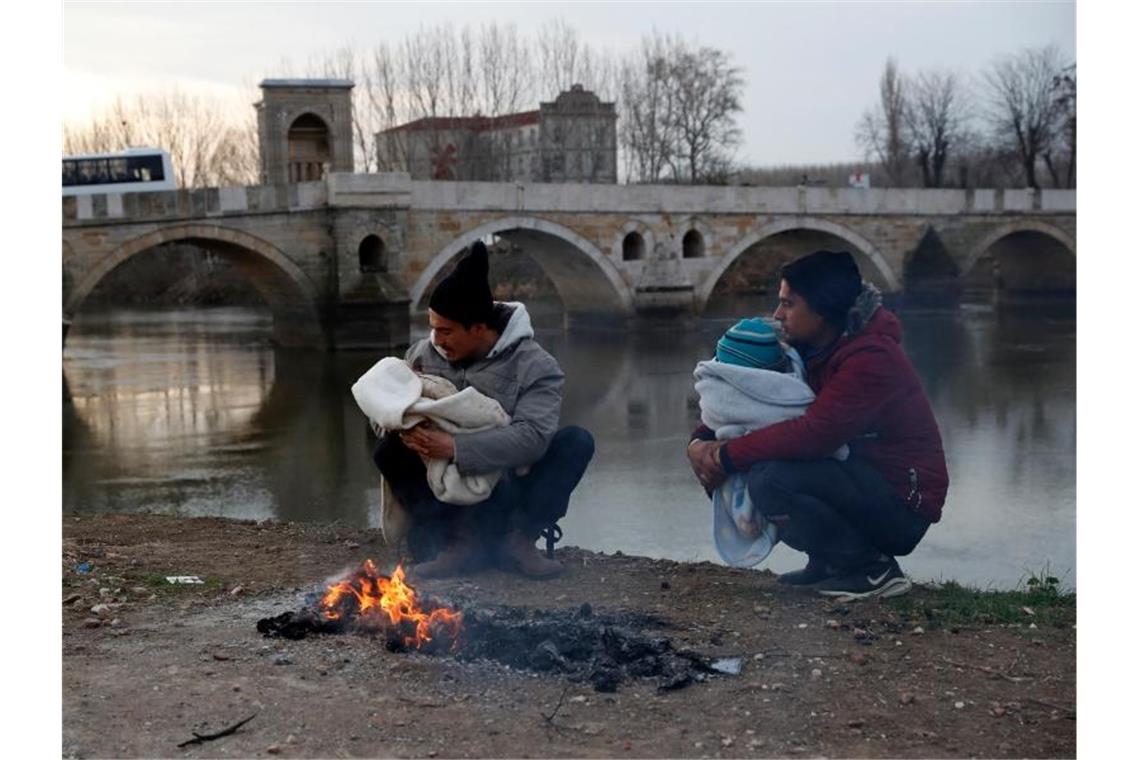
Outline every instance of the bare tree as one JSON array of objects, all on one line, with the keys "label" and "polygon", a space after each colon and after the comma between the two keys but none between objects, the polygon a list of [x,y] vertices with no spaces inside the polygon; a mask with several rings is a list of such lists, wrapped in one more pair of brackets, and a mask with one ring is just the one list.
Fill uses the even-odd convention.
[{"label": "bare tree", "polygon": [[622,109],[621,142],[626,152],[627,177],[642,182],[660,181],[668,170],[673,181],[694,183],[718,180],[726,173],[733,149],[739,144],[740,134],[735,122],[736,114],[742,111],[740,96],[743,83],[740,69],[732,65],[726,52],[707,47],[692,48],[679,38],[654,36],[643,38],[640,50],[622,64],[620,95]]},{"label": "bare tree", "polygon": [[989,119],[997,141],[1011,146],[1019,157],[1026,185],[1034,189],[1039,189],[1036,170],[1039,159],[1050,163],[1059,120],[1064,113],[1053,91],[1053,80],[1062,70],[1059,51],[1054,45],[1041,48],[1025,50],[996,60],[984,74],[989,96]]},{"label": "bare tree", "polygon": [[1058,106],[1061,110],[1060,124],[1063,143],[1067,150],[1068,165],[1066,172],[1065,188],[1075,188],[1076,170],[1077,126],[1077,114],[1076,63],[1064,68],[1061,73],[1054,77],[1053,88]]},{"label": "bare tree", "polygon": [[545,98],[551,98],[579,81],[579,55],[581,47],[577,31],[562,19],[552,19],[543,24],[538,33],[536,46],[539,66],[538,78],[539,96]]},{"label": "bare tree", "polygon": [[743,110],[740,101],[743,80],[740,68],[732,65],[729,54],[711,47],[691,49],[679,41],[674,47],[671,63],[671,81],[676,90],[676,107],[674,111],[677,145],[672,163],[675,178],[694,184],[722,178],[727,171],[733,149],[740,143],[740,131],[735,124],[735,115]]},{"label": "bare tree", "polygon": [[968,116],[966,94],[957,75],[948,71],[930,71],[921,73],[909,83],[909,96],[906,100],[903,113],[907,141],[910,145],[922,174],[923,187],[943,187],[945,167],[951,152],[957,149],[962,139]]},{"label": "bare tree", "polygon": [[895,60],[889,56],[886,62],[879,86],[879,102],[875,109],[866,111],[857,126],[856,133],[857,141],[869,155],[875,155],[881,163],[891,185],[897,186],[902,183],[909,152],[905,133],[906,85]]}]

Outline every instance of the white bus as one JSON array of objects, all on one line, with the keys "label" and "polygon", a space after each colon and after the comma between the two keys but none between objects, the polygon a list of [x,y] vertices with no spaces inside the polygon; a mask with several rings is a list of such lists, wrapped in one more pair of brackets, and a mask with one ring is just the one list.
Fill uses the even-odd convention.
[{"label": "white bus", "polygon": [[68,156],[62,159],[62,195],[67,196],[169,190],[176,189],[171,160],[168,152],[162,149],[141,147],[114,153]]}]

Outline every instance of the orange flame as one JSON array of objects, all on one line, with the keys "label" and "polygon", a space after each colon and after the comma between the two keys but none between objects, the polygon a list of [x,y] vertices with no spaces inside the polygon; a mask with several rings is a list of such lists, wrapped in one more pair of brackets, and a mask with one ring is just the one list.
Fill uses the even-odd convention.
[{"label": "orange flame", "polygon": [[457,649],[462,623],[462,613],[440,606],[426,611],[419,602],[414,589],[405,583],[405,570],[398,564],[391,577],[380,574],[372,560],[367,559],[361,568],[350,578],[330,586],[320,603],[321,612],[327,620],[351,619],[366,626],[380,628],[408,648],[421,649],[433,642],[440,643],[450,641],[452,650]]}]

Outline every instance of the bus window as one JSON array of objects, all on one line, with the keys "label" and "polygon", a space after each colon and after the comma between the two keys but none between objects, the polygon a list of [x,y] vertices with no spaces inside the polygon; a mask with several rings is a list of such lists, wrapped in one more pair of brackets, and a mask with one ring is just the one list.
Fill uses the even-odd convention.
[{"label": "bus window", "polygon": [[113,183],[121,183],[133,181],[128,170],[128,161],[124,158],[113,158],[109,160],[109,181]]},{"label": "bus window", "polygon": [[160,181],[164,179],[163,165],[161,156],[138,156],[129,158],[133,174],[137,177],[137,181]]}]

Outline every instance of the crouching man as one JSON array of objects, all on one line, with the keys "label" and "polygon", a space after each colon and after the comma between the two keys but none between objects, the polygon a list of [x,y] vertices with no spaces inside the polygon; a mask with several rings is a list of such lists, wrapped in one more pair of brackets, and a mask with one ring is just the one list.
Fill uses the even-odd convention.
[{"label": "crouching man", "polygon": [[[716,488],[732,473],[746,473],[748,493],[765,518],[777,526],[782,542],[809,555],[806,568],[779,576],[784,584],[814,587],[821,594],[843,600],[903,594],[912,587],[895,558],[910,553],[941,514],[949,482],[940,432],[922,383],[903,349],[900,319],[882,307],[878,290],[863,281],[853,257],[847,252],[818,251],[783,266],[775,318],[806,363],[807,380],[816,397],[803,416],[774,424],[731,440],[717,441],[714,432],[703,425],[694,433],[687,452],[695,474],[707,492]],[[830,455],[846,443],[852,454],[843,462]]]},{"label": "crouching man", "polygon": [[[464,573],[492,560],[504,568],[531,577],[550,577],[562,571],[562,564],[541,555],[534,542],[567,513],[570,495],[580,480],[595,450],[592,435],[578,426],[559,429],[564,374],[557,361],[536,342],[528,313],[521,303],[494,303],[488,282],[488,254],[479,241],[432,293],[429,303],[430,337],[414,344],[404,357],[416,371],[445,378],[461,390],[469,386],[500,403],[511,419],[506,426],[480,432],[454,435],[423,425],[381,437],[373,458],[399,504],[407,511],[411,523],[407,538],[418,578],[441,577]],[[487,500],[466,506],[440,502],[429,488],[422,457],[452,460],[461,475],[500,472],[499,480]]]}]

